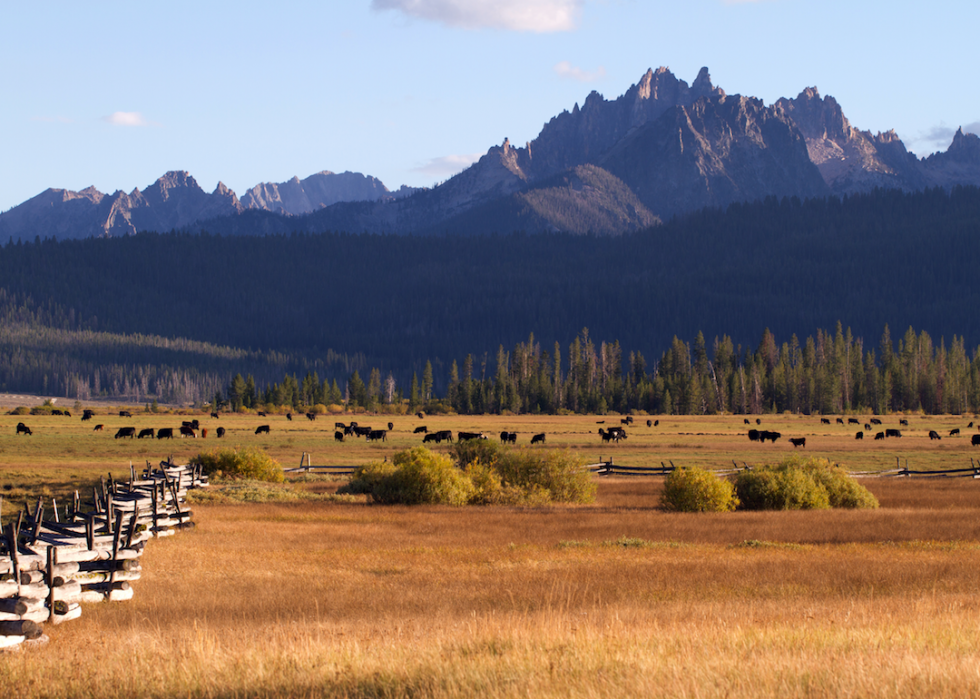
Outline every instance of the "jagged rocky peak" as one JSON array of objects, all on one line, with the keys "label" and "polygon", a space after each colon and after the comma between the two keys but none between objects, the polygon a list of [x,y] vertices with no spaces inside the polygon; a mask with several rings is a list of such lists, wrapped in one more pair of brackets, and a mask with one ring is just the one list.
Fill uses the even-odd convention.
[{"label": "jagged rocky peak", "polygon": [[959,126],[946,153],[955,160],[968,159],[975,161],[980,158],[980,138],[976,134],[964,132]]}]

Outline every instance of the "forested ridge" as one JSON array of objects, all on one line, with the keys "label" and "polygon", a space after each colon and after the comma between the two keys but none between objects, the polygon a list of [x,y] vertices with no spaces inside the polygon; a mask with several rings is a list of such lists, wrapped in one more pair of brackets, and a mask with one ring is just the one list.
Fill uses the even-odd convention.
[{"label": "forested ridge", "polygon": [[[290,393],[290,401],[326,400],[334,383],[353,400],[411,399],[413,377],[421,403],[423,367],[431,366],[430,397],[444,398],[461,411],[648,410],[652,412],[873,409],[976,410],[976,347],[980,340],[980,285],[973,282],[980,259],[980,190],[959,188],[913,193],[882,191],[840,199],[774,199],[701,212],[623,237],[506,233],[477,236],[381,236],[326,232],[254,237],[147,233],[120,239],[17,242],[0,250],[0,390],[60,393],[83,398],[101,394],[151,397],[169,401],[203,401],[228,390],[235,374],[254,377],[253,402]],[[573,360],[573,343],[591,343],[602,371],[584,370]],[[366,393],[376,372],[375,396],[353,395],[349,385],[356,371]],[[887,326],[904,332],[890,353],[880,339]],[[914,344],[915,361],[893,366],[888,358],[908,352]],[[699,358],[699,336],[714,339],[705,351],[709,372]],[[846,349],[848,372],[827,346]],[[688,347],[691,369],[685,369],[678,343]]]}]

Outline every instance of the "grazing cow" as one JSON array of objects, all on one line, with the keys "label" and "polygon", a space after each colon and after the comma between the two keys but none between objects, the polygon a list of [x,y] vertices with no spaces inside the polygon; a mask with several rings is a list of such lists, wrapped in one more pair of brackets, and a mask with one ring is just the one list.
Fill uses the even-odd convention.
[{"label": "grazing cow", "polygon": [[137,436],[138,439],[147,438],[151,438],[151,439],[155,437],[155,432],[153,428],[146,428],[141,430]]},{"label": "grazing cow", "polygon": [[799,438],[790,438],[790,443],[793,444],[794,448],[801,446],[805,448],[806,439],[803,437]]},{"label": "grazing cow", "polygon": [[428,426],[419,426],[414,429],[413,434],[417,434],[422,433],[424,434],[428,432],[427,427]]},{"label": "grazing cow", "polygon": [[64,410],[64,416],[68,417],[72,417],[71,412],[68,410]]},{"label": "grazing cow", "polygon": [[435,433],[439,440],[440,441],[445,440],[451,443],[453,442],[453,435],[451,430],[442,430]]},{"label": "grazing cow", "polygon": [[378,440],[382,441],[386,441],[386,430],[370,430],[365,436],[365,441],[374,441]]},{"label": "grazing cow", "polygon": [[546,437],[546,433],[540,433],[533,436],[530,443],[533,445],[539,443],[545,443]]},{"label": "grazing cow", "polygon": [[353,432],[356,437],[367,436],[373,429],[369,426],[359,426],[353,423]]},{"label": "grazing cow", "polygon": [[211,414],[210,412],[210,417],[214,419],[218,419],[219,418],[219,414],[216,412],[212,412]]},{"label": "grazing cow", "polygon": [[648,419],[646,422],[647,427],[651,427],[652,425],[652,421]]},{"label": "grazing cow", "polygon": [[759,418],[758,417],[755,421],[757,425],[761,425],[761,419]]},{"label": "grazing cow", "polygon": [[98,424],[94,427],[93,431],[103,431],[104,429],[104,425],[102,424]]},{"label": "grazing cow", "polygon": [[831,424],[829,418],[821,418],[821,423],[824,424],[829,425]]},{"label": "grazing cow", "polygon": [[654,423],[654,427],[659,426],[659,420],[655,420]]},{"label": "grazing cow", "polygon": [[114,437],[116,439],[123,437],[135,438],[136,434],[136,427],[121,427],[117,432]]},{"label": "grazing cow", "polygon": [[218,427],[216,430],[216,435],[219,439],[220,438],[224,437],[226,431],[224,427]]},{"label": "grazing cow", "polygon": [[864,434],[864,432],[860,431],[858,431],[855,436],[856,441],[857,440],[863,440]]},{"label": "grazing cow", "polygon": [[341,430],[346,428],[346,424],[342,422],[335,422],[335,429],[341,429]]},{"label": "grazing cow", "polygon": [[864,427],[865,431],[869,431],[870,433],[871,428],[870,424],[866,423],[865,423]]},{"label": "grazing cow", "polygon": [[980,445],[980,434],[975,434],[971,436],[971,445],[974,446]]},{"label": "grazing cow", "polygon": [[750,429],[748,432],[748,438],[752,441],[760,441],[760,431],[755,429]]},{"label": "grazing cow", "polygon": [[200,430],[200,425],[199,420],[195,419],[191,421],[183,421],[182,426],[190,428],[194,430]]},{"label": "grazing cow", "polygon": [[772,431],[765,430],[760,432],[760,440],[764,443],[767,439],[774,443],[781,437],[781,433],[776,432]]},{"label": "grazing cow", "polygon": [[880,419],[876,418],[871,418],[869,423],[876,425],[880,425],[882,424]]},{"label": "grazing cow", "polygon": [[501,443],[509,443],[516,444],[517,436],[517,432],[508,432],[504,431],[506,432],[501,432]]},{"label": "grazing cow", "polygon": [[844,423],[843,419],[838,417],[837,419],[836,417],[836,423],[841,425],[845,424]]},{"label": "grazing cow", "polygon": [[877,432],[875,435],[874,440],[884,440],[885,436],[884,432]]},{"label": "grazing cow", "polygon": [[627,437],[624,431],[618,428],[613,428],[605,431],[600,428],[599,433],[604,442],[613,441],[617,442],[621,439],[626,439]]},{"label": "grazing cow", "polygon": [[156,439],[165,439],[163,438],[173,439],[173,428],[162,428],[157,430]]},{"label": "grazing cow", "polygon": [[885,432],[885,437],[901,437],[902,435],[899,429],[888,428]]},{"label": "grazing cow", "polygon": [[388,424],[388,430],[391,431],[393,430],[393,424],[394,423],[390,422]]},{"label": "grazing cow", "polygon": [[58,409],[52,409],[51,413],[53,417],[54,416],[64,416],[64,412],[62,410]]},{"label": "grazing cow", "polygon": [[631,424],[632,420],[628,417],[620,420],[621,425],[627,425]]},{"label": "grazing cow", "polygon": [[461,442],[465,440],[484,439],[488,439],[483,433],[457,432],[457,441]]},{"label": "grazing cow", "polygon": [[119,411],[119,417],[133,418],[132,417],[132,415],[130,411],[126,410],[121,410],[123,411]]},{"label": "grazing cow", "polygon": [[934,430],[930,430],[929,432],[929,436],[930,440],[941,440],[941,436]]},{"label": "grazing cow", "polygon": [[974,423],[972,420],[967,426],[967,428],[973,428],[974,424]]},{"label": "grazing cow", "polygon": [[906,426],[910,425],[909,424],[907,419],[900,419],[900,425]]},{"label": "grazing cow", "polygon": [[423,412],[421,411],[419,411],[416,415],[420,421],[422,418],[423,420],[425,416]]},{"label": "grazing cow", "polygon": [[257,414],[257,416],[263,417],[267,417],[266,412],[262,411],[258,411]]},{"label": "grazing cow", "polygon": [[855,418],[848,418],[848,424],[860,424],[859,420],[858,420]]},{"label": "grazing cow", "polygon": [[423,443],[433,442],[440,443],[441,441],[436,433],[427,433],[423,439]]},{"label": "grazing cow", "polygon": [[743,421],[745,425],[749,425],[750,423],[749,419],[745,418],[744,417]]},{"label": "grazing cow", "polygon": [[287,412],[286,417],[288,421],[292,421],[293,417],[291,412]]},{"label": "grazing cow", "polygon": [[15,434],[17,435],[24,434],[29,436],[32,435],[31,429],[23,423],[21,422],[17,424]]},{"label": "grazing cow", "polygon": [[345,436],[354,436],[355,424],[351,424],[344,427],[343,431]]},{"label": "grazing cow", "polygon": [[334,437],[335,441],[343,442],[344,440],[344,436],[343,432],[337,431],[335,431]]},{"label": "grazing cow", "polygon": [[315,421],[316,419],[316,414],[312,412],[308,412],[307,411],[306,416],[309,421]]},{"label": "grazing cow", "polygon": [[196,438],[197,434],[196,430],[192,427],[188,425],[182,425],[179,429],[179,434],[183,437],[189,437]]},{"label": "grazing cow", "polygon": [[262,433],[266,433],[266,434],[270,433],[270,425],[261,425],[256,428],[255,433],[257,435]]},{"label": "grazing cow", "polygon": [[83,413],[81,420],[84,421],[90,420],[94,415],[94,413],[92,410],[86,409]]},{"label": "grazing cow", "polygon": [[949,436],[959,435],[960,434],[960,430],[959,428],[955,428],[951,430],[950,429]]}]

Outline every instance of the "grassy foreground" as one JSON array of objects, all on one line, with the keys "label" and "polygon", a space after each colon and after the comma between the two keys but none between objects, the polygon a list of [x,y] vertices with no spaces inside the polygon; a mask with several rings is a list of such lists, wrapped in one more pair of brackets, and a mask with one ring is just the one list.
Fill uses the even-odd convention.
[{"label": "grassy foreground", "polygon": [[870,482],[883,507],[879,510],[684,515],[657,510],[660,481],[602,480],[597,505],[538,508],[389,507],[333,503],[196,506],[198,529],[149,544],[133,601],[87,606],[80,620],[46,630],[52,641],[42,648],[0,657],[0,691],[4,697],[149,697],[332,696],[368,697],[807,696],[975,696],[980,693],[980,602],[975,589],[980,560],[980,491],[972,481]]}]

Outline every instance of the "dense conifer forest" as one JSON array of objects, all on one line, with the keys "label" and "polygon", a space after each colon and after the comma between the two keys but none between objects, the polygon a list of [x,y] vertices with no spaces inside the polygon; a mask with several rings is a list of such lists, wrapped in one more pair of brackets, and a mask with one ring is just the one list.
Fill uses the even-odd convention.
[{"label": "dense conifer forest", "polygon": [[406,399],[415,407],[436,399],[460,412],[537,411],[761,412],[765,411],[840,412],[845,410],[958,412],[979,410],[978,363],[980,284],[973,283],[980,260],[980,190],[961,188],[914,193],[883,191],[841,199],[774,199],[701,212],[620,238],[512,233],[402,237],[329,232],[247,237],[152,232],[119,239],[16,242],[0,248],[0,390],[187,403],[211,401],[216,394],[235,405],[279,403],[297,406],[343,402],[380,405]]}]

